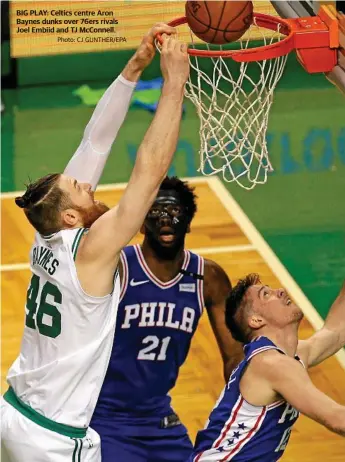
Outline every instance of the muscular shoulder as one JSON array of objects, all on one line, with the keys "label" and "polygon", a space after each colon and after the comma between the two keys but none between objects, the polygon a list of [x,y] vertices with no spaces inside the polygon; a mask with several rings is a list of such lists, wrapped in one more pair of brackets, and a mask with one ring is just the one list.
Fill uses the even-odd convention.
[{"label": "muscular shoulder", "polygon": [[253,357],[250,362],[250,367],[253,372],[264,377],[268,379],[276,377],[279,373],[283,371],[284,373],[288,370],[298,368],[302,366],[296,359],[281,353],[277,350],[272,349],[258,354]]},{"label": "muscular shoulder", "polygon": [[242,394],[247,401],[256,406],[264,406],[270,404],[280,398],[279,397],[271,385],[271,379],[270,375],[271,371],[276,371],[279,366],[279,362],[281,354],[274,350],[269,350],[256,355],[250,360],[246,369],[240,381],[240,389]]},{"label": "muscular shoulder", "polygon": [[252,369],[269,369],[279,366],[284,363],[287,358],[292,359],[285,355],[284,355],[275,349],[269,349],[269,350],[261,352],[257,354],[250,360],[250,364]]},{"label": "muscular shoulder", "polygon": [[219,264],[212,260],[208,259],[204,259],[205,265],[205,279],[208,278],[217,278],[220,276],[224,277],[228,280],[229,280],[227,275],[224,270]]},{"label": "muscular shoulder", "polygon": [[267,381],[270,381],[271,375],[277,372],[282,367],[284,367],[286,357],[280,353],[276,350],[268,350],[257,354],[249,361],[243,379],[244,384],[248,380],[259,379]]},{"label": "muscular shoulder", "polygon": [[231,283],[228,276],[224,270],[220,265],[213,261],[205,258],[204,281],[204,296],[206,307],[218,300],[227,296],[231,289]]}]

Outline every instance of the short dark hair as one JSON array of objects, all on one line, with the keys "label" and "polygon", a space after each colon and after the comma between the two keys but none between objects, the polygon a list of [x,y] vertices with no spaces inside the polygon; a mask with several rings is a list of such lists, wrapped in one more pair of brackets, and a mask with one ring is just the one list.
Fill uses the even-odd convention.
[{"label": "short dark hair", "polygon": [[243,317],[236,315],[239,311],[246,303],[245,298],[248,288],[261,282],[258,274],[253,273],[248,275],[244,278],[239,280],[237,284],[232,289],[228,296],[226,301],[225,320],[226,324],[234,339],[242,343],[247,343],[250,341],[251,331],[245,323]]},{"label": "short dark hair", "polygon": [[166,177],[161,184],[159,190],[174,190],[180,197],[182,205],[186,208],[188,218],[190,223],[192,220],[197,210],[197,206],[196,201],[197,197],[194,192],[195,188],[189,185],[188,182],[180,180],[178,177],[174,176],[175,177]]},{"label": "short dark hair", "polygon": [[27,184],[25,193],[21,196],[15,198],[16,204],[23,209],[29,221],[38,232],[43,235],[48,235],[60,230],[61,225],[60,216],[60,212],[69,205],[68,195],[60,189],[58,184],[61,174],[53,173],[45,176],[32,183]]}]

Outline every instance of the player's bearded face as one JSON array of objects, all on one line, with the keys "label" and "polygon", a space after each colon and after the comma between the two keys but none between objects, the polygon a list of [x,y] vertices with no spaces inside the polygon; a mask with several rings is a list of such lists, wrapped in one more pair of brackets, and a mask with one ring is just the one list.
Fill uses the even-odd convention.
[{"label": "player's bearded face", "polygon": [[78,210],[82,218],[84,228],[89,228],[97,219],[109,210],[109,207],[105,204],[104,203],[99,201],[95,201],[90,207],[84,208],[78,208]]},{"label": "player's bearded face", "polygon": [[186,209],[181,203],[179,196],[175,191],[167,191],[161,190],[158,194],[157,198],[150,210],[145,220],[143,232],[150,246],[159,258],[168,260],[173,259],[184,246],[185,236],[189,229],[189,221]]},{"label": "player's bearded face", "polygon": [[84,227],[88,228],[102,215],[109,210],[108,206],[102,202],[98,201],[94,199],[94,193],[91,188],[91,185],[87,183],[80,183],[75,179],[65,175],[61,175],[59,187],[64,191],[67,198],[65,201],[65,207],[75,209],[79,214]]}]

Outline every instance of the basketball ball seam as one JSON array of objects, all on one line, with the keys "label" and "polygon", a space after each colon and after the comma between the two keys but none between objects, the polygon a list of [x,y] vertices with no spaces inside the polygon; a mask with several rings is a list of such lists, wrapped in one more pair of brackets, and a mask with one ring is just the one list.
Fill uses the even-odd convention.
[{"label": "basketball ball seam", "polygon": [[[210,13],[206,0],[205,2],[205,6],[208,16],[209,23],[208,28],[208,30],[210,30],[212,19],[211,13]],[[195,19],[197,19],[196,17]]]},{"label": "basketball ball seam", "polygon": [[199,18],[195,16],[190,6],[188,6],[192,3],[188,1],[187,2],[188,7],[187,5],[189,15],[195,19],[198,23],[206,27],[206,30],[201,31],[197,31],[196,33],[203,34],[207,33],[210,30],[211,26],[211,16],[207,7],[206,5],[206,9],[209,19],[209,23],[208,25],[204,23],[205,22],[199,20]]},{"label": "basketball ball seam", "polygon": [[[226,5],[226,1],[223,1],[222,9],[220,15],[219,14],[219,19],[218,24],[216,28],[213,28],[210,30],[215,29],[215,33],[212,39],[211,44],[215,39],[219,30],[219,26],[222,20],[222,19]],[[205,1],[205,5],[207,9],[207,1]]]},{"label": "basketball ball seam", "polygon": [[240,12],[233,18],[231,20],[225,27],[225,30],[222,31],[223,33],[224,40],[228,41],[226,38],[226,34],[229,33],[246,31],[250,26],[245,25],[242,29],[228,29],[229,25],[234,21],[240,16],[241,16],[247,7],[250,2],[248,1]]},{"label": "basketball ball seam", "polygon": [[[228,33],[235,32],[239,32],[243,30],[245,30],[245,28],[241,29],[230,30],[222,29],[216,29],[215,27],[206,24],[190,12],[191,16],[199,23],[204,26],[209,28],[204,32],[197,32],[200,33],[204,33],[208,31],[209,30],[216,30],[220,32],[230,32]],[[234,18],[232,18],[229,24],[235,19],[241,14],[250,2],[247,2],[246,5],[240,13]]]}]

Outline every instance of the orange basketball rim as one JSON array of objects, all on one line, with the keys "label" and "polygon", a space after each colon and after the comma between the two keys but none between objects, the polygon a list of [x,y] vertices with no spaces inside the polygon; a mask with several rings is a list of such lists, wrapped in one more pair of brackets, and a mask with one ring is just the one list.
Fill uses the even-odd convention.
[{"label": "orange basketball rim", "polygon": [[[307,72],[311,73],[330,72],[338,62],[338,50],[340,46],[339,36],[340,32],[338,19],[332,9],[326,6],[321,6],[318,16],[292,19],[284,19],[260,13],[253,13],[254,23],[256,26],[274,31],[277,31],[286,37],[279,41],[265,46],[254,48],[250,48],[239,50],[224,50],[220,48],[219,50],[202,50],[189,47],[188,52],[191,56],[206,57],[217,57],[230,58],[238,62],[246,62],[259,61],[271,59],[286,55],[296,49],[298,59]],[[187,23],[186,17],[181,17],[170,22],[169,25],[176,27]],[[159,42],[162,42],[161,36],[157,36]]]}]

